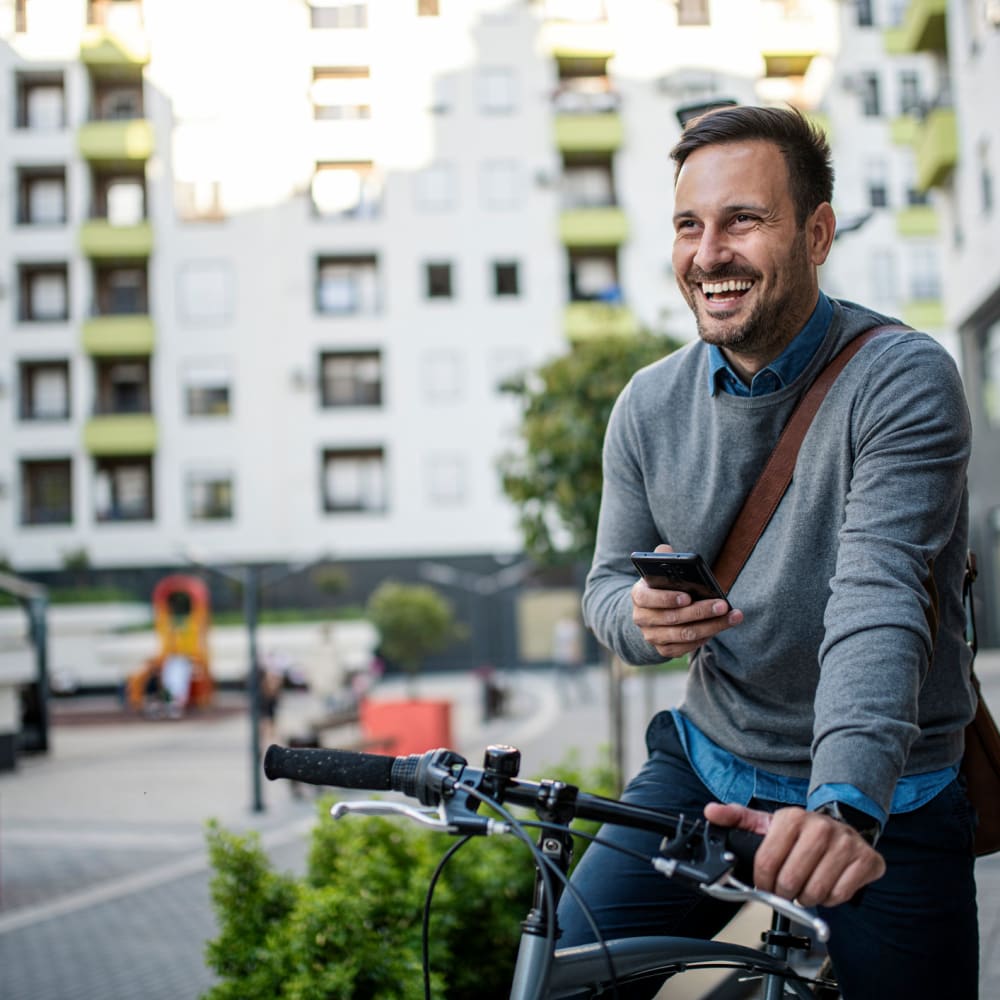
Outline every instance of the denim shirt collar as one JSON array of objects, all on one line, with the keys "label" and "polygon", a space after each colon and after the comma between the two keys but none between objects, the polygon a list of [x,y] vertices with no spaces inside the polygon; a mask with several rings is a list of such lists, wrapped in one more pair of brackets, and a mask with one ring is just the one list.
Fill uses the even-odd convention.
[{"label": "denim shirt collar", "polygon": [[832,305],[823,292],[819,292],[817,304],[807,323],[780,355],[770,364],[756,374],[748,387],[730,366],[721,349],[715,345],[709,345],[709,392],[713,397],[720,391],[733,395],[748,397],[764,395],[785,387],[803,372],[826,334],[833,314]]}]

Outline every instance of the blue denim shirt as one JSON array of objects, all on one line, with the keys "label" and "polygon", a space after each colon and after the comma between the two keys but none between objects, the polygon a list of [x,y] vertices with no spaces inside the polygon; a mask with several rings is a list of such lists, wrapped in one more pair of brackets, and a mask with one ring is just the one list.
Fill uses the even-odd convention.
[{"label": "blue denim shirt", "polygon": [[[798,805],[813,810],[830,801],[837,801],[861,810],[884,826],[887,818],[885,811],[856,787],[846,784],[825,784],[808,794],[808,780],[777,775],[749,765],[713,742],[677,709],[673,714],[684,749],[695,772],[718,800],[746,805],[754,798],[791,805]],[[829,299],[821,291],[816,307],[803,329],[778,357],[754,376],[749,386],[733,371],[720,348],[715,345],[709,345],[709,392],[714,396],[720,391],[739,396],[759,396],[786,387],[805,369],[826,334],[833,312]],[[924,805],[956,777],[959,769],[956,765],[938,771],[902,777],[896,785],[889,813],[907,812]]]}]

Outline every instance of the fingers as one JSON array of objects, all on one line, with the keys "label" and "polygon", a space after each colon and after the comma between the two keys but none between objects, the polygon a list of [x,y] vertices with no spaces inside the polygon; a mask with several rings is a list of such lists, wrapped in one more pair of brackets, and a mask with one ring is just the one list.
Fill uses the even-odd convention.
[{"label": "fingers", "polygon": [[667,658],[678,656],[698,648],[714,635],[743,621],[743,613],[730,607],[725,601],[718,599],[694,601],[687,593],[651,588],[642,579],[632,586],[633,621],[641,631],[645,640],[656,648],[659,653]]},{"label": "fingers", "polygon": [[757,887],[808,906],[822,905],[833,906],[848,901],[865,885],[881,877],[885,870],[884,859],[849,826],[832,818],[795,807],[789,807],[776,812],[755,860],[754,875]]},{"label": "fingers", "polygon": [[769,813],[734,804],[708,803],[704,810],[705,819],[718,826],[729,827],[734,827],[761,835],[766,834],[773,816]]}]

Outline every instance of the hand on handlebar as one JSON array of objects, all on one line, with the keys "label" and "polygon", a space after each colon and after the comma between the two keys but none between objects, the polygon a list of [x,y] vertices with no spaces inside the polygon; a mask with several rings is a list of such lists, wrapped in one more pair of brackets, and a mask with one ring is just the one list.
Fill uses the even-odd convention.
[{"label": "hand on handlebar", "polygon": [[[677,657],[697,649],[713,636],[724,630],[743,623],[743,611],[732,609],[725,600],[717,599],[695,601],[686,593],[650,587],[641,577],[632,587],[633,621],[647,641],[666,659]],[[673,552],[671,545],[661,544],[656,547],[657,552]]]},{"label": "hand on handlebar", "polygon": [[754,879],[757,887],[788,899],[795,899],[804,906],[834,906],[848,901],[863,887],[881,877],[885,871],[884,859],[851,827],[830,817],[796,807],[782,808],[772,814],[733,804],[711,803],[705,807],[705,816],[711,822],[721,826],[736,827],[763,835],[764,840],[757,852],[754,865]]}]

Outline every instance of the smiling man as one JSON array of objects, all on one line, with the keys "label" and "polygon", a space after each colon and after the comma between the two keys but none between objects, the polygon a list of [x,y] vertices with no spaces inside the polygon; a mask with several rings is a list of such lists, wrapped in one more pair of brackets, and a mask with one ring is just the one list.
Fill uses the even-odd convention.
[{"label": "smiling man", "polygon": [[[960,377],[948,354],[930,337],[909,329],[882,335],[862,347],[835,381],[801,445],[793,481],[725,600],[700,601],[635,580],[628,553],[637,549],[697,551],[712,563],[797,402],[832,358],[860,333],[893,320],[821,292],[817,276],[836,235],[830,151],[823,135],[792,110],[740,107],[712,111],[689,123],[672,153],[676,166],[673,264],[678,284],[697,321],[698,341],[634,375],[615,405],[605,440],[602,504],[595,553],[584,596],[586,622],[604,644],[630,663],[649,664],[691,653],[684,703],[654,716],[647,729],[648,760],[624,793],[628,800],[766,834],[753,870],[757,885],[819,909],[832,927],[830,950],[845,998],[973,998],[977,993],[978,939],[972,845],[974,817],[958,773],[964,729],[975,709],[961,595],[967,542],[966,467],[970,444],[969,418]],[[588,851],[573,878],[605,937],[668,933],[712,937],[732,915],[728,907],[672,884],[622,852],[597,845]],[[592,931],[573,897],[559,908],[564,946],[592,940]],[[607,828],[602,836],[652,856],[655,837]],[[653,985],[619,990],[622,997],[651,997]]]}]

